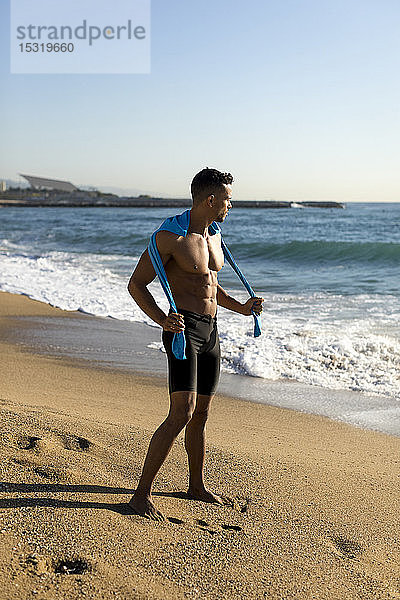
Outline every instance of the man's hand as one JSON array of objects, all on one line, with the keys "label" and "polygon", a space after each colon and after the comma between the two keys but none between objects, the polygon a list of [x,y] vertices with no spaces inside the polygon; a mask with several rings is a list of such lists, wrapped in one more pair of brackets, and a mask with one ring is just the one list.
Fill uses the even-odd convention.
[{"label": "man's hand", "polygon": [[162,324],[163,330],[175,333],[181,332],[185,330],[184,318],[182,314],[176,313],[170,313],[165,319]]},{"label": "man's hand", "polygon": [[252,314],[252,310],[256,315],[260,315],[263,309],[262,304],[264,301],[264,299],[260,297],[252,297],[247,300],[248,301],[241,306],[243,306],[243,310],[242,314],[248,316]]}]

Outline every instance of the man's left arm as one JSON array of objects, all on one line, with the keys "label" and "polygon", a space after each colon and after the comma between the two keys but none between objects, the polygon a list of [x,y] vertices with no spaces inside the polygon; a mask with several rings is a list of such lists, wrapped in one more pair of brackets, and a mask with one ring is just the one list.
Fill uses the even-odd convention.
[{"label": "man's left arm", "polygon": [[217,303],[218,305],[243,315],[250,316],[253,310],[255,314],[259,315],[263,311],[262,304],[265,300],[260,297],[252,297],[248,299],[245,303],[242,303],[232,297],[218,284],[217,289]]}]

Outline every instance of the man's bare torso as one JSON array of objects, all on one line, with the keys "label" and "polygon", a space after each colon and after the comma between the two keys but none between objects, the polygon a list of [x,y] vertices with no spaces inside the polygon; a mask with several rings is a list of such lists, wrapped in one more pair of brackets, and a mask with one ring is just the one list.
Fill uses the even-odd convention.
[{"label": "man's bare torso", "polygon": [[171,253],[164,264],[167,276],[172,292],[177,307],[199,313],[215,316],[217,309],[217,289],[218,283],[217,274],[225,263],[221,244],[221,238],[220,234],[202,236],[198,233],[188,233],[186,237],[180,236],[166,232],[160,232],[157,237],[163,236],[171,248]]}]

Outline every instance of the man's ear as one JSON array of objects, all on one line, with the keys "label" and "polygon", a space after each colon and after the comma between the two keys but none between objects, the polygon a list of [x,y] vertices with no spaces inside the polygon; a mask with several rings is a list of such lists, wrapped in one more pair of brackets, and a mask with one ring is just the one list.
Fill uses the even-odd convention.
[{"label": "man's ear", "polygon": [[207,201],[210,207],[212,207],[214,198],[216,197],[214,196],[216,195],[212,194],[207,197]]}]

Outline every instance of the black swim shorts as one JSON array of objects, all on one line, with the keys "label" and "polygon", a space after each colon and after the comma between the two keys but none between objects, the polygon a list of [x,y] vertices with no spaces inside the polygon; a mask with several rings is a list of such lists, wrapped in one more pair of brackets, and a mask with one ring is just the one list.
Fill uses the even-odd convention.
[{"label": "black swim shorts", "polygon": [[183,315],[185,324],[186,354],[186,359],[182,360],[176,358],[172,351],[173,332],[163,331],[162,338],[168,359],[169,373],[169,389],[170,393],[177,391],[195,391],[199,394],[212,396],[215,392],[218,384],[220,371],[220,348],[217,327],[217,318],[210,315],[204,315],[178,308],[177,312]]}]

